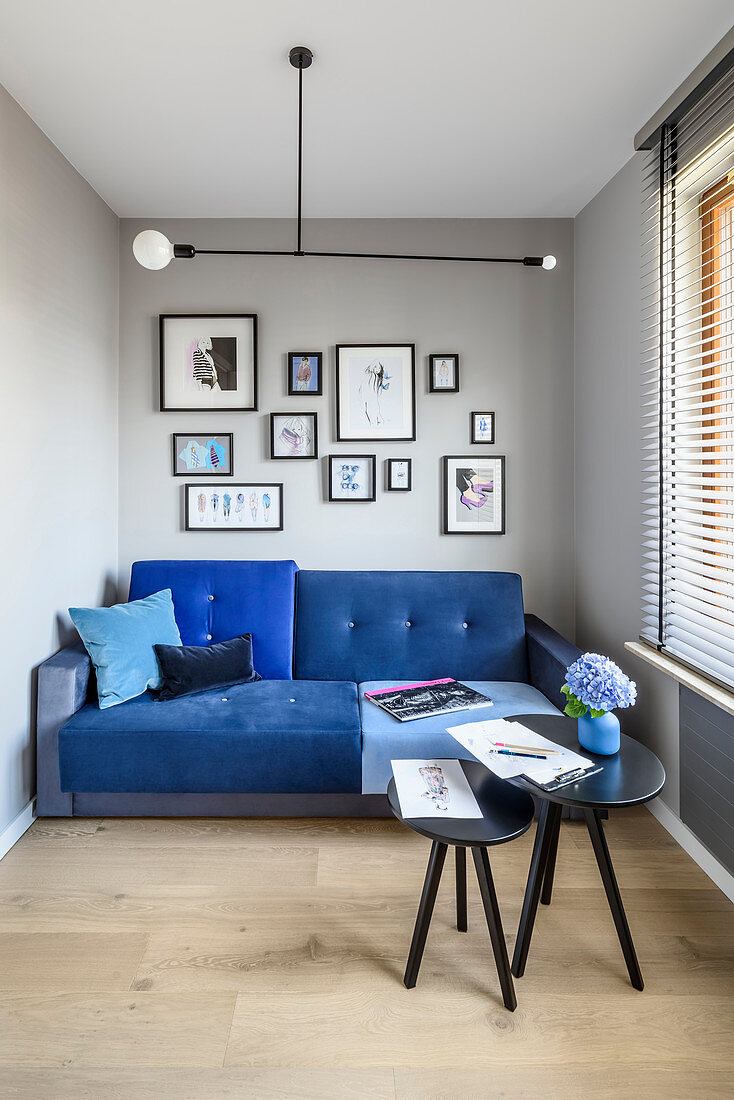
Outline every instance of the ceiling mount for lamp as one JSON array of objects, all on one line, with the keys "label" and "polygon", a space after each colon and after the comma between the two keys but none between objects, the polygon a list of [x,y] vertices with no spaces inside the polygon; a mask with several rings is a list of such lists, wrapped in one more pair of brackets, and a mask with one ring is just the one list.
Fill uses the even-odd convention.
[{"label": "ceiling mount for lamp", "polygon": [[313,52],[305,46],[294,46],[289,53],[289,62],[298,72],[298,138],[297,161],[297,241],[295,250],[231,249],[201,249],[189,244],[173,244],[160,231],[149,229],[141,232],[134,238],[133,251],[136,260],[144,267],[151,270],[160,270],[166,267],[172,259],[191,259],[198,255],[233,255],[379,259],[516,264],[552,270],[556,265],[556,259],[553,255],[516,257],[458,256],[311,251],[302,249],[302,192],[303,174],[302,167],[303,135],[303,72],[313,64]]}]

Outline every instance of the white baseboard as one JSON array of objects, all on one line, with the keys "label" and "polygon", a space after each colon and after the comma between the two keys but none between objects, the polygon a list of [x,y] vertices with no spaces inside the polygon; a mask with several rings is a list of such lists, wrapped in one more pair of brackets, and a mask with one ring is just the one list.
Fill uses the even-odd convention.
[{"label": "white baseboard", "polygon": [[1,860],[32,824],[35,819],[35,798],[29,801],[26,805],[0,835],[0,858]]},{"label": "white baseboard", "polygon": [[646,805],[650,811],[669,833],[692,858],[714,883],[730,900],[734,902],[734,877],[716,858],[710,851],[665,803],[659,797]]}]

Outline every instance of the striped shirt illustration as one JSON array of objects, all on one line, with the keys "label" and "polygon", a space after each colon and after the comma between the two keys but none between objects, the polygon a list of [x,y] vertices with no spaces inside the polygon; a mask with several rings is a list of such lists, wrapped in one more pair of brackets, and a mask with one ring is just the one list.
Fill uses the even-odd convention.
[{"label": "striped shirt illustration", "polygon": [[217,377],[212,357],[201,346],[204,341],[200,341],[199,346],[193,351],[193,374],[195,381],[201,385],[206,386],[213,387],[217,381]]}]

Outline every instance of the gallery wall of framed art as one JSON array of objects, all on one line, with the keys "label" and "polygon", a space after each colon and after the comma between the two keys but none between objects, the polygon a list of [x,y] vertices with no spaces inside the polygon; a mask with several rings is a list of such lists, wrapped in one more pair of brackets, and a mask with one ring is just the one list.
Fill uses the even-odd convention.
[{"label": "gallery wall of framed art", "polygon": [[[562,573],[569,555],[562,522],[573,523],[566,491],[570,422],[564,427],[572,369],[572,348],[564,338],[570,284],[563,269],[558,282],[526,279],[520,301],[513,271],[409,264],[265,258],[184,261],[158,273],[144,272],[128,254],[134,232],[147,226],[124,219],[120,223],[119,542],[121,592],[127,583],[130,562],[147,558],[225,557],[292,558],[303,568],[416,569],[505,569],[524,573],[534,611],[548,575]],[[159,317],[256,316],[257,364],[257,410],[251,395],[238,395],[233,408],[215,408],[206,388],[194,412],[190,401],[160,412]],[[337,348],[350,345],[369,349],[414,346],[415,438],[381,438],[413,434],[410,416],[401,416],[398,430],[371,431],[377,438],[337,438]],[[489,539],[444,534],[444,455],[487,456],[505,455],[505,535]],[[436,252],[485,248],[492,255],[492,227],[469,223],[414,224],[408,222],[315,224],[307,228],[316,248],[345,233],[358,251],[392,251],[392,237],[401,237],[401,251],[422,251],[432,232]],[[237,484],[284,484],[283,531],[268,527],[252,535],[221,537],[225,486],[230,485],[230,525],[236,517]],[[375,500],[356,508],[329,498],[328,457],[376,455]],[[256,248],[266,234],[265,223],[225,219],[200,222],[173,221],[162,229],[172,239],[212,239],[214,247],[235,247],[246,235]],[[186,531],[184,485],[221,485],[216,526]],[[429,356],[458,357],[458,391],[442,386],[430,392]],[[315,457],[286,457],[311,451],[300,424],[292,435],[281,431],[289,417],[299,417],[309,429],[316,413]],[[494,412],[494,444],[478,433],[472,442],[472,412]],[[411,460],[409,492],[395,479],[388,481],[388,460]],[[204,458],[209,439],[221,446],[231,436],[231,466]],[[572,240],[546,226],[548,251],[571,257]],[[174,468],[173,433],[178,457],[191,440],[199,449],[198,468],[189,452]],[[548,613],[561,623],[567,604],[553,596]],[[521,227],[513,226],[501,245],[522,244]],[[232,335],[199,329],[201,339]],[[542,564],[537,549],[537,530],[542,530]],[[367,436],[368,430],[342,431],[341,435]],[[174,406],[169,386],[165,405]],[[304,358],[309,369],[297,375]]]}]

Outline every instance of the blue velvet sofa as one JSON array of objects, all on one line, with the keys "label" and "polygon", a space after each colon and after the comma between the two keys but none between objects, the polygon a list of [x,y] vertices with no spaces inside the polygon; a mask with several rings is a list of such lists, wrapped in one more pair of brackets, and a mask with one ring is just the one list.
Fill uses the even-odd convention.
[{"label": "blue velvet sofa", "polygon": [[[130,600],[170,587],[183,645],[204,645],[252,632],[255,667],[264,679],[257,683],[157,703],[147,694],[106,710],[99,710],[90,662],[81,645],[66,648],[40,666],[38,690],[37,812],[43,816],[130,816],[377,815],[387,813],[385,794],[392,758],[468,756],[446,732],[445,725],[524,713],[557,713],[565,669],[580,651],[535,616],[524,614],[520,576],[502,572],[407,572],[299,571],[294,561],[141,561],[131,568]],[[402,724],[363,699],[364,690],[451,675],[492,696],[491,708]]]}]

